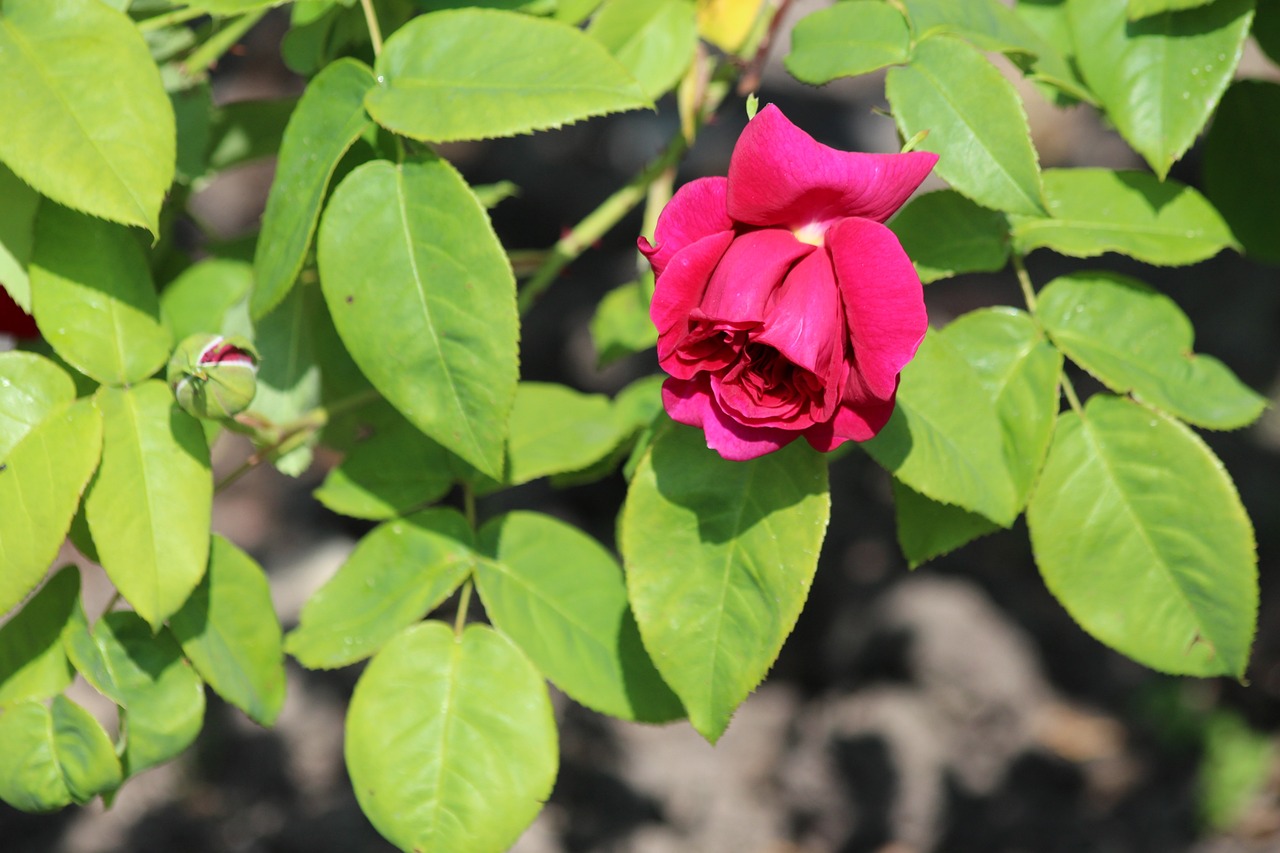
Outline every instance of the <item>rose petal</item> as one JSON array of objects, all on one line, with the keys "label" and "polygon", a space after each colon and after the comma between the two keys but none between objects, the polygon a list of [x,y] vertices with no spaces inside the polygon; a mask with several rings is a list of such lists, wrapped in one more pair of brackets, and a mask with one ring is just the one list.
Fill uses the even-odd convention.
[{"label": "rose petal", "polygon": [[[672,257],[668,266],[656,280],[649,316],[661,335],[687,322],[690,314],[700,303],[712,274],[733,239],[733,232],[723,232],[707,236],[686,247]],[[680,328],[680,336],[687,332],[687,328]]]},{"label": "rose petal", "polygon": [[927,329],[928,323],[920,280],[896,236],[887,227],[867,219],[845,219],[835,224],[828,232],[828,243],[854,349],[855,366],[870,393],[881,400],[888,400],[896,387],[898,374],[914,355]]},{"label": "rose petal", "polygon": [[764,321],[767,307],[788,272],[797,260],[814,251],[814,247],[800,242],[788,231],[780,229],[765,229],[740,235],[733,240],[711,277],[699,307],[704,316],[713,320],[737,323]]},{"label": "rose petal", "polygon": [[838,407],[834,418],[828,422],[816,424],[805,431],[804,435],[813,448],[821,452],[829,452],[849,440],[865,441],[875,436],[885,425],[893,413],[896,396],[896,392],[887,400],[868,397],[855,403],[843,403]]},{"label": "rose petal", "polygon": [[674,421],[703,428],[708,447],[717,451],[723,458],[733,461],[743,461],[756,458],[780,449],[799,437],[800,432],[777,429],[748,427],[737,422],[719,410],[710,394],[708,377],[704,374],[692,381],[669,379],[663,385],[663,406]]},{"label": "rose petal", "polygon": [[798,263],[786,276],[766,316],[762,331],[752,336],[757,342],[771,346],[791,361],[824,379],[829,379],[833,348],[843,350],[846,337],[844,320],[840,306],[840,297],[830,259],[825,251],[814,251]]},{"label": "rose petal", "polygon": [[707,236],[732,229],[734,224],[727,215],[727,179],[718,176],[698,179],[683,185],[673,196],[664,208],[657,221],[653,245],[642,236],[639,240],[639,247],[649,260],[656,274],[660,276],[676,253]]},{"label": "rose petal", "polygon": [[747,124],[733,151],[728,174],[727,214],[735,221],[757,225],[781,225],[792,229],[845,217],[862,217],[882,222],[892,215],[928,175],[938,159],[934,153],[878,154],[843,152],[821,144],[791,123],[775,105],[767,105]]}]

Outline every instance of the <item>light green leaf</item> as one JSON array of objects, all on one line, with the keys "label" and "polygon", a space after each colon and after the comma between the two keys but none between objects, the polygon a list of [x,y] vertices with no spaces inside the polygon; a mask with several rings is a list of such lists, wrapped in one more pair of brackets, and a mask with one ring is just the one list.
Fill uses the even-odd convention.
[{"label": "light green leaf", "polygon": [[1040,172],[1021,101],[1011,83],[973,47],[951,36],[934,36],[917,43],[910,65],[890,69],[886,79],[886,92],[897,126],[905,139],[927,130],[928,134],[917,147],[941,155],[936,169],[955,189],[987,208],[1036,215],[1044,212]]},{"label": "light green leaf", "polygon": [[1127,20],[1125,5],[1114,0],[1072,0],[1068,7],[1077,54],[1076,59],[1084,77],[1118,131],[1162,179],[1200,133],[1235,72],[1252,19],[1254,0],[1219,0],[1201,8],[1161,13],[1135,21]]},{"label": "light green leaf", "polygon": [[453,851],[496,853],[507,849],[532,821],[551,792],[558,766],[557,735],[550,701],[541,675],[512,642],[486,626],[470,624],[459,638],[443,623],[429,622],[401,633],[374,658],[356,685],[346,720],[345,760],[359,804],[376,829],[400,849],[431,853]]},{"label": "light green leaf", "polygon": [[0,352],[0,463],[4,460],[21,439],[46,417],[75,399],[75,388],[70,376],[53,362],[37,354],[19,351]]},{"label": "light green leaf", "polygon": [[587,467],[607,455],[621,439],[610,401],[601,395],[587,395],[553,383],[520,382],[510,417],[510,433],[508,441],[508,484],[515,485],[552,474],[574,471]]},{"label": "light green leaf", "polygon": [[34,223],[40,199],[39,195],[0,162],[0,199],[4,199],[4,204],[0,206],[0,285],[23,310],[30,314],[31,300],[27,268],[30,259],[34,235]]},{"label": "light green leaf", "polygon": [[372,70],[356,60],[343,58],[327,66],[308,85],[288,123],[279,150],[278,166],[266,206],[254,261],[256,281],[251,302],[252,317],[261,318],[278,305],[292,287],[306,257],[328,185],[340,160],[357,138],[372,124],[363,108],[364,95],[376,85]]},{"label": "light green leaf", "polygon": [[366,107],[377,123],[399,134],[435,142],[501,137],[560,126],[593,116],[653,106],[634,78],[599,42],[572,26],[515,13],[481,9],[442,11],[415,18],[389,37],[375,66],[380,85],[366,96]]},{"label": "light green leaf", "polygon": [[554,16],[558,20],[573,25],[579,24],[593,13],[600,4],[602,0],[558,0]]},{"label": "light green leaf", "polygon": [[205,705],[203,684],[182,655],[179,645],[165,628],[156,632],[134,612],[116,610],[99,619],[91,631],[69,631],[65,639],[68,653],[78,670],[94,688],[121,706],[125,745],[122,757],[127,776],[175,757],[192,742],[202,727]]},{"label": "light green leaf", "polygon": [[160,297],[160,316],[177,343],[196,333],[231,334],[226,321],[233,307],[245,299],[253,282],[252,267],[246,262],[216,258],[210,258],[193,265],[166,286]]},{"label": "light green leaf", "polygon": [[1278,746],[1268,734],[1255,730],[1234,711],[1223,708],[1214,712],[1204,729],[1204,752],[1198,776],[1198,810],[1203,820],[1216,831],[1228,832],[1238,823],[1252,801],[1267,788]]},{"label": "light green leaf", "polygon": [[144,227],[159,234],[159,210],[175,173],[175,115],[146,45],[130,18],[96,0],[6,0],[0,12],[0,86],[5,92],[5,133],[0,134],[0,159],[30,186],[59,203],[114,221]]},{"label": "light green leaf", "polygon": [[472,535],[464,518],[454,509],[430,509],[406,518],[386,522],[364,537],[341,568],[302,608],[299,626],[287,635],[285,649],[309,669],[346,666],[373,654],[401,630],[418,621],[447,598],[475,567],[476,555],[472,548]]},{"label": "light green leaf", "polygon": [[337,188],[325,213],[319,233],[319,265],[325,298],[341,339],[370,382],[419,429],[491,477],[501,478],[507,417],[515,395],[518,373],[515,283],[505,255],[478,201],[458,174],[444,160],[433,160],[396,166],[381,160],[358,167]]},{"label": "light green leaf", "polygon": [[1045,468],[1026,515],[1036,560],[1047,586],[1077,622],[1095,638],[1139,662],[1165,672],[1190,675],[1244,675],[1254,631],[1258,602],[1257,565],[1252,526],[1230,479],[1213,453],[1190,429],[1171,418],[1127,400],[1101,394],[1090,399],[1082,417],[1070,411],[1061,416]]},{"label": "light green leaf", "polygon": [[170,620],[172,632],[197,672],[220,696],[246,713],[251,719],[267,727],[273,724],[284,702],[285,686],[281,629],[274,611],[266,576],[254,560],[225,538],[213,536],[205,578]]},{"label": "light green leaf", "polygon": [[1131,393],[1138,399],[1193,424],[1210,429],[1235,429],[1254,422],[1266,406],[1266,400],[1246,386],[1219,359],[1193,353],[1194,326],[1174,301],[1136,280],[1110,272],[1081,272],[1053,280],[1039,295],[1037,314],[1051,338],[1066,355],[1117,393]]},{"label": "light green leaf", "polygon": [[452,463],[455,458],[439,444],[423,434],[386,403],[366,408],[361,419],[366,435],[355,437],[341,464],[331,470],[323,483],[314,493],[315,497],[332,511],[353,517],[380,520],[401,515],[435,501],[444,496],[456,478]]},{"label": "light green leaf", "polygon": [[947,326],[943,332],[947,342],[968,362],[994,406],[1001,427],[1005,461],[1013,482],[1018,510],[1024,507],[1047,452],[1060,404],[1059,385],[1062,372],[1062,355],[1044,338],[1033,319],[1018,309],[998,307],[973,311],[961,316]]},{"label": "light green leaf", "polygon": [[183,604],[205,573],[209,546],[209,529],[213,488],[208,449],[199,421],[178,408],[167,386],[157,380],[127,389],[101,388],[94,399],[104,421],[102,464],[85,504],[88,524],[103,567],[122,595],[156,629]]},{"label": "light green leaf", "polygon": [[599,543],[576,528],[542,514],[515,511],[488,522],[480,533],[481,548],[494,559],[479,561],[476,573],[477,590],[495,627],[514,640],[554,684],[578,702],[601,713],[624,719],[659,723],[683,716],[683,706],[663,681],[646,653],[628,603],[621,567]]},{"label": "light green leaf", "polygon": [[1148,173],[1085,168],[1048,170],[1043,174],[1049,217],[1011,217],[1014,249],[1022,255],[1042,246],[1072,257],[1093,257],[1109,251],[1121,253],[1148,263],[1173,266],[1200,262],[1235,244],[1231,232],[1211,204],[1194,189],[1171,179],[1161,181]]},{"label": "light green leaf", "polygon": [[648,98],[656,98],[674,87],[692,61],[697,41],[695,7],[692,0],[606,0],[585,31],[605,46],[637,81]]},{"label": "light green leaf", "polygon": [[1263,2],[1258,5],[1252,27],[1252,35],[1265,55],[1275,63],[1280,64],[1280,5],[1273,2]]},{"label": "light green leaf", "polygon": [[92,715],[63,696],[56,696],[49,708],[35,701],[18,704],[0,715],[0,799],[21,810],[31,812],[52,811],[74,802],[84,804],[98,794],[118,787],[121,781],[121,768],[109,737]]},{"label": "light green leaf", "polygon": [[973,540],[998,530],[999,526],[981,515],[967,511],[959,507],[932,500],[913,490],[895,478],[891,482],[894,498],[897,539],[910,568],[914,569],[925,562],[951,552]]},{"label": "light green leaf", "polygon": [[292,289],[275,309],[254,323],[253,340],[261,358],[257,379],[258,388],[249,410],[276,424],[288,424],[319,406],[321,396],[321,376],[315,349],[314,334],[317,314],[323,311],[320,292],[313,286]]},{"label": "light green leaf", "polygon": [[1233,83],[1222,99],[1206,138],[1203,153],[1203,174],[1205,193],[1225,219],[1250,257],[1280,265],[1280,219],[1268,202],[1280,192],[1280,161],[1271,149],[1271,140],[1280,139],[1280,85],[1270,81],[1242,80]]},{"label": "light green leaf", "polygon": [[78,370],[104,384],[133,384],[150,376],[167,361],[173,342],[160,320],[158,301],[143,247],[128,229],[52,204],[42,204],[36,222],[36,238],[30,270],[34,315],[44,337],[61,357]]},{"label": "light green leaf", "polygon": [[906,62],[910,54],[910,32],[906,21],[898,10],[888,4],[866,0],[850,0],[809,14],[797,22],[792,32],[792,48],[785,60],[786,69],[799,80],[816,85],[825,83],[840,77],[852,77],[891,65]]},{"label": "light green leaf", "polygon": [[619,530],[630,598],[644,644],[661,675],[681,699],[696,730],[713,743],[723,733],[734,710],[763,679],[800,613],[814,574],[830,508],[825,460],[802,441],[749,462],[728,462],[707,447],[700,431],[672,424],[660,434],[642,460],[630,486]]},{"label": "light green leaf", "polygon": [[634,281],[620,286],[610,291],[600,302],[591,322],[590,329],[597,356],[597,367],[603,367],[622,358],[653,347],[657,340],[657,332],[649,316],[649,292],[641,281]]},{"label": "light green leaf", "polygon": [[1132,21],[1163,12],[1187,9],[1206,5],[1214,0],[1127,0],[1127,18]]},{"label": "light green leaf", "polygon": [[6,613],[40,582],[63,542],[83,492],[99,462],[102,443],[102,420],[88,400],[71,404],[47,416],[18,443],[0,466],[0,581],[0,613]]},{"label": "light green leaf", "polygon": [[200,9],[219,15],[233,15],[281,4],[285,0],[191,0],[186,4],[193,8]]},{"label": "light green leaf", "polygon": [[912,362],[903,370],[894,413],[879,435],[861,445],[872,457],[897,478],[926,497],[978,513],[1007,528],[1020,511],[1016,491],[1005,460],[1002,431],[994,402],[976,372],[939,332],[930,329]]},{"label": "light green leaf", "polygon": [[62,632],[78,608],[81,575],[76,567],[68,566],[58,572],[6,623],[0,627],[0,706],[27,699],[43,700],[59,693],[70,684],[73,672],[62,645]]},{"label": "light green leaf", "polygon": [[913,262],[922,282],[926,283],[964,273],[1000,271],[1007,264],[1009,255],[1009,224],[1004,214],[981,207],[953,190],[943,190],[917,196],[899,211],[889,224]]}]

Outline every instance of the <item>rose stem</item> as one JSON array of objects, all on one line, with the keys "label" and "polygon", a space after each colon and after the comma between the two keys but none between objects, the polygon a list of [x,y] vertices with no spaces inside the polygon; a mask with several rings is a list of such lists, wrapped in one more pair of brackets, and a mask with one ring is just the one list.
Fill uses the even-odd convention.
[{"label": "rose stem", "polygon": [[223,54],[229,50],[266,14],[267,10],[263,9],[243,15],[227,24],[208,39],[188,56],[179,66],[183,74],[192,80],[198,81],[204,79],[210,66],[214,65]]},{"label": "rose stem", "polygon": [[361,3],[369,32],[375,58],[379,56],[381,52],[383,42],[379,24],[372,4],[372,0],[361,0]]},{"label": "rose stem", "polygon": [[[1030,277],[1026,269],[1021,255],[1014,251],[1011,257],[1012,263],[1027,307],[1039,327],[1039,322],[1035,315],[1037,301]],[[1071,408],[1083,418],[1083,411],[1080,401],[1070,380],[1064,371],[1061,376],[1061,384],[1063,393],[1066,397]]]},{"label": "rose stem", "polygon": [[206,10],[195,8],[180,8],[136,22],[137,28],[143,33],[186,22],[209,14]]}]

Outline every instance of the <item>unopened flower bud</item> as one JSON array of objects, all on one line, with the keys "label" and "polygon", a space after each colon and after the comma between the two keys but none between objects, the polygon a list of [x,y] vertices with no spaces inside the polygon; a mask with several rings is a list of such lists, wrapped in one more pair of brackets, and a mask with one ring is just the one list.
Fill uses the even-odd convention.
[{"label": "unopened flower bud", "polygon": [[200,418],[222,419],[231,417],[247,408],[255,396],[258,355],[251,342],[237,336],[226,337],[218,335],[198,334],[187,338],[176,349],[168,365],[167,380],[180,406],[189,413]]}]

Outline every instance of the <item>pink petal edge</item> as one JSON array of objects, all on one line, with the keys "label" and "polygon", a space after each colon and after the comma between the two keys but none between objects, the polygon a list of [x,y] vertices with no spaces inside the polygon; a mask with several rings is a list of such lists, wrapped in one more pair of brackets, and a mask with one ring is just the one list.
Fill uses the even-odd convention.
[{"label": "pink petal edge", "polygon": [[727,179],[719,176],[697,179],[681,186],[664,207],[658,219],[652,244],[644,237],[639,238],[638,245],[650,262],[656,275],[661,275],[676,253],[706,236],[733,229],[733,223],[727,212]]}]

